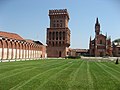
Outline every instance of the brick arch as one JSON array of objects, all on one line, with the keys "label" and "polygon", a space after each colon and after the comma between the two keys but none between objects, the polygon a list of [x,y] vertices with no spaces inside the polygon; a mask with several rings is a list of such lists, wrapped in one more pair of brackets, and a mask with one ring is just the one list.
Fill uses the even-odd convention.
[{"label": "brick arch", "polygon": [[25,48],[24,49],[24,58],[26,59],[27,47],[26,43],[24,43]]},{"label": "brick arch", "polygon": [[34,44],[32,44],[31,47],[31,57],[34,58]]},{"label": "brick arch", "polygon": [[36,58],[36,45],[34,45],[34,58]]},{"label": "brick arch", "polygon": [[22,48],[23,46],[22,52],[23,50],[22,54],[22,58],[24,59],[25,57],[25,43],[21,44],[23,45]]},{"label": "brick arch", "polygon": [[19,52],[18,47],[19,49],[18,42],[16,40],[15,42],[16,48],[15,46],[16,52],[15,51],[16,55],[15,53],[15,59],[18,59],[19,57]]},{"label": "brick arch", "polygon": [[2,57],[3,53],[3,42],[4,41],[0,40],[0,59],[3,59],[3,55]]},{"label": "brick arch", "polygon": [[21,48],[20,47],[20,42],[17,42],[18,45],[17,50],[18,54],[17,55],[17,59],[20,59],[20,52]]},{"label": "brick arch", "polygon": [[8,55],[8,59],[12,59],[12,42],[10,41],[8,42],[9,46],[9,51],[8,49],[9,54]]},{"label": "brick arch", "polygon": [[35,59],[35,43],[33,46],[34,56]]},{"label": "brick arch", "polygon": [[14,41],[12,41],[13,49],[13,58],[11,59],[15,59],[16,57],[16,42]]},{"label": "brick arch", "polygon": [[37,45],[37,51],[36,49],[37,53],[37,58],[39,58],[39,45]]},{"label": "brick arch", "polygon": [[28,56],[30,60],[31,56],[31,44],[29,42],[29,56]]},{"label": "brick arch", "polygon": [[20,48],[19,54],[19,58],[22,59],[22,51],[23,47],[21,46],[23,46],[21,42],[19,42]]},{"label": "brick arch", "polygon": [[31,60],[32,55],[31,57],[32,53],[32,46],[29,42],[29,57]]},{"label": "brick arch", "polygon": [[23,41],[21,45],[22,47],[22,56],[21,54],[23,60],[24,57],[24,47],[25,49]]},{"label": "brick arch", "polygon": [[29,45],[30,44],[26,43],[26,58],[28,58],[28,57]]},{"label": "brick arch", "polygon": [[3,59],[7,59],[8,57],[8,44],[7,40],[3,40]]}]

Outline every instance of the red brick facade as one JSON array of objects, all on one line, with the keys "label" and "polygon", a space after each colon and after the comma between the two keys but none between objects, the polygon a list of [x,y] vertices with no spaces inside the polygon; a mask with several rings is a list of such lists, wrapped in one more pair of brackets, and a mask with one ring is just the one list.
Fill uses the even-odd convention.
[{"label": "red brick facade", "polygon": [[62,57],[66,57],[68,55],[70,43],[70,31],[68,27],[69,15],[67,11],[67,9],[63,9],[61,10],[49,10],[50,26],[50,28],[47,28],[47,42],[46,40],[47,46],[47,56],[50,57],[57,57],[55,58]]},{"label": "red brick facade", "polygon": [[41,44],[36,43],[33,41],[29,41],[24,39],[17,34],[5,32],[0,32],[0,59],[2,60],[6,59],[4,60],[10,59],[8,60],[15,59],[34,59],[45,58],[46,54],[46,46],[45,46]]},{"label": "red brick facade", "polygon": [[113,56],[118,57],[120,57],[120,42],[113,42]]},{"label": "red brick facade", "polygon": [[94,56],[97,57],[102,56],[100,57],[108,55],[106,56],[112,56],[112,50],[111,43],[111,39],[106,37],[108,36],[106,34],[106,36],[102,34],[100,34],[100,24],[98,20],[98,18],[97,18],[95,26],[95,36],[94,41],[93,39],[92,41],[90,36],[89,50],[90,56]]}]

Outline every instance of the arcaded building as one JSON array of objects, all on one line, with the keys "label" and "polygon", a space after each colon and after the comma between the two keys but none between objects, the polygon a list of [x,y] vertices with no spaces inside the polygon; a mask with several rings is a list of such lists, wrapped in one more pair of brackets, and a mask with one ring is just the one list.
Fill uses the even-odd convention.
[{"label": "arcaded building", "polygon": [[105,35],[104,36],[101,32],[100,34],[100,24],[98,20],[98,18],[96,19],[95,28],[95,37],[92,41],[90,36],[89,49],[90,56],[100,57],[107,56],[112,56],[112,52],[111,39],[109,38],[107,38],[107,34]]},{"label": "arcaded building", "polygon": [[6,32],[0,31],[0,59],[1,61],[8,60],[12,60],[17,59],[15,60],[22,59],[20,60],[25,59],[34,59],[45,58],[46,56],[46,46],[42,44],[42,43],[38,41],[28,40],[23,39],[20,35],[13,33]]},{"label": "arcaded building", "polygon": [[58,10],[49,10],[50,26],[50,28],[47,28],[47,41],[46,39],[47,47],[47,56],[50,57],[54,57],[58,58],[59,57],[63,57],[63,58],[67,56],[68,56],[69,52],[70,40],[70,29],[68,27],[68,22],[70,18],[69,19],[69,15],[67,9],[62,9]]}]

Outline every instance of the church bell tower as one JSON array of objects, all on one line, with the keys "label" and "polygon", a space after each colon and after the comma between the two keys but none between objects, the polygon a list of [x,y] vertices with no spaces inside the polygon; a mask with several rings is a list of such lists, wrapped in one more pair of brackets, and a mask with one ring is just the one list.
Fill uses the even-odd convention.
[{"label": "church bell tower", "polygon": [[95,31],[96,35],[99,35],[100,33],[100,24],[98,20],[98,19],[97,17],[95,27]]}]

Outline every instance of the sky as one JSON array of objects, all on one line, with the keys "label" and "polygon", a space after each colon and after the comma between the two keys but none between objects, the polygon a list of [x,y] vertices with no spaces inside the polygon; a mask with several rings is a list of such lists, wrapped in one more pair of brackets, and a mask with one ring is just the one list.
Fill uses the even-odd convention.
[{"label": "sky", "polygon": [[69,13],[70,17],[69,26],[71,33],[71,44],[70,48],[78,48],[85,49],[89,48],[89,39],[91,35],[93,40],[95,33],[94,25],[95,26],[96,19],[98,16],[101,27],[101,30],[104,35],[107,33],[108,36],[111,36],[112,41],[118,38],[120,38],[120,9],[119,11],[120,5],[120,1],[118,0],[0,0],[0,31],[10,32],[19,34],[21,36],[26,39],[30,39],[37,40],[41,41],[43,44],[46,44],[46,29],[49,28],[50,21],[49,20],[48,11],[52,9],[67,9]]}]

